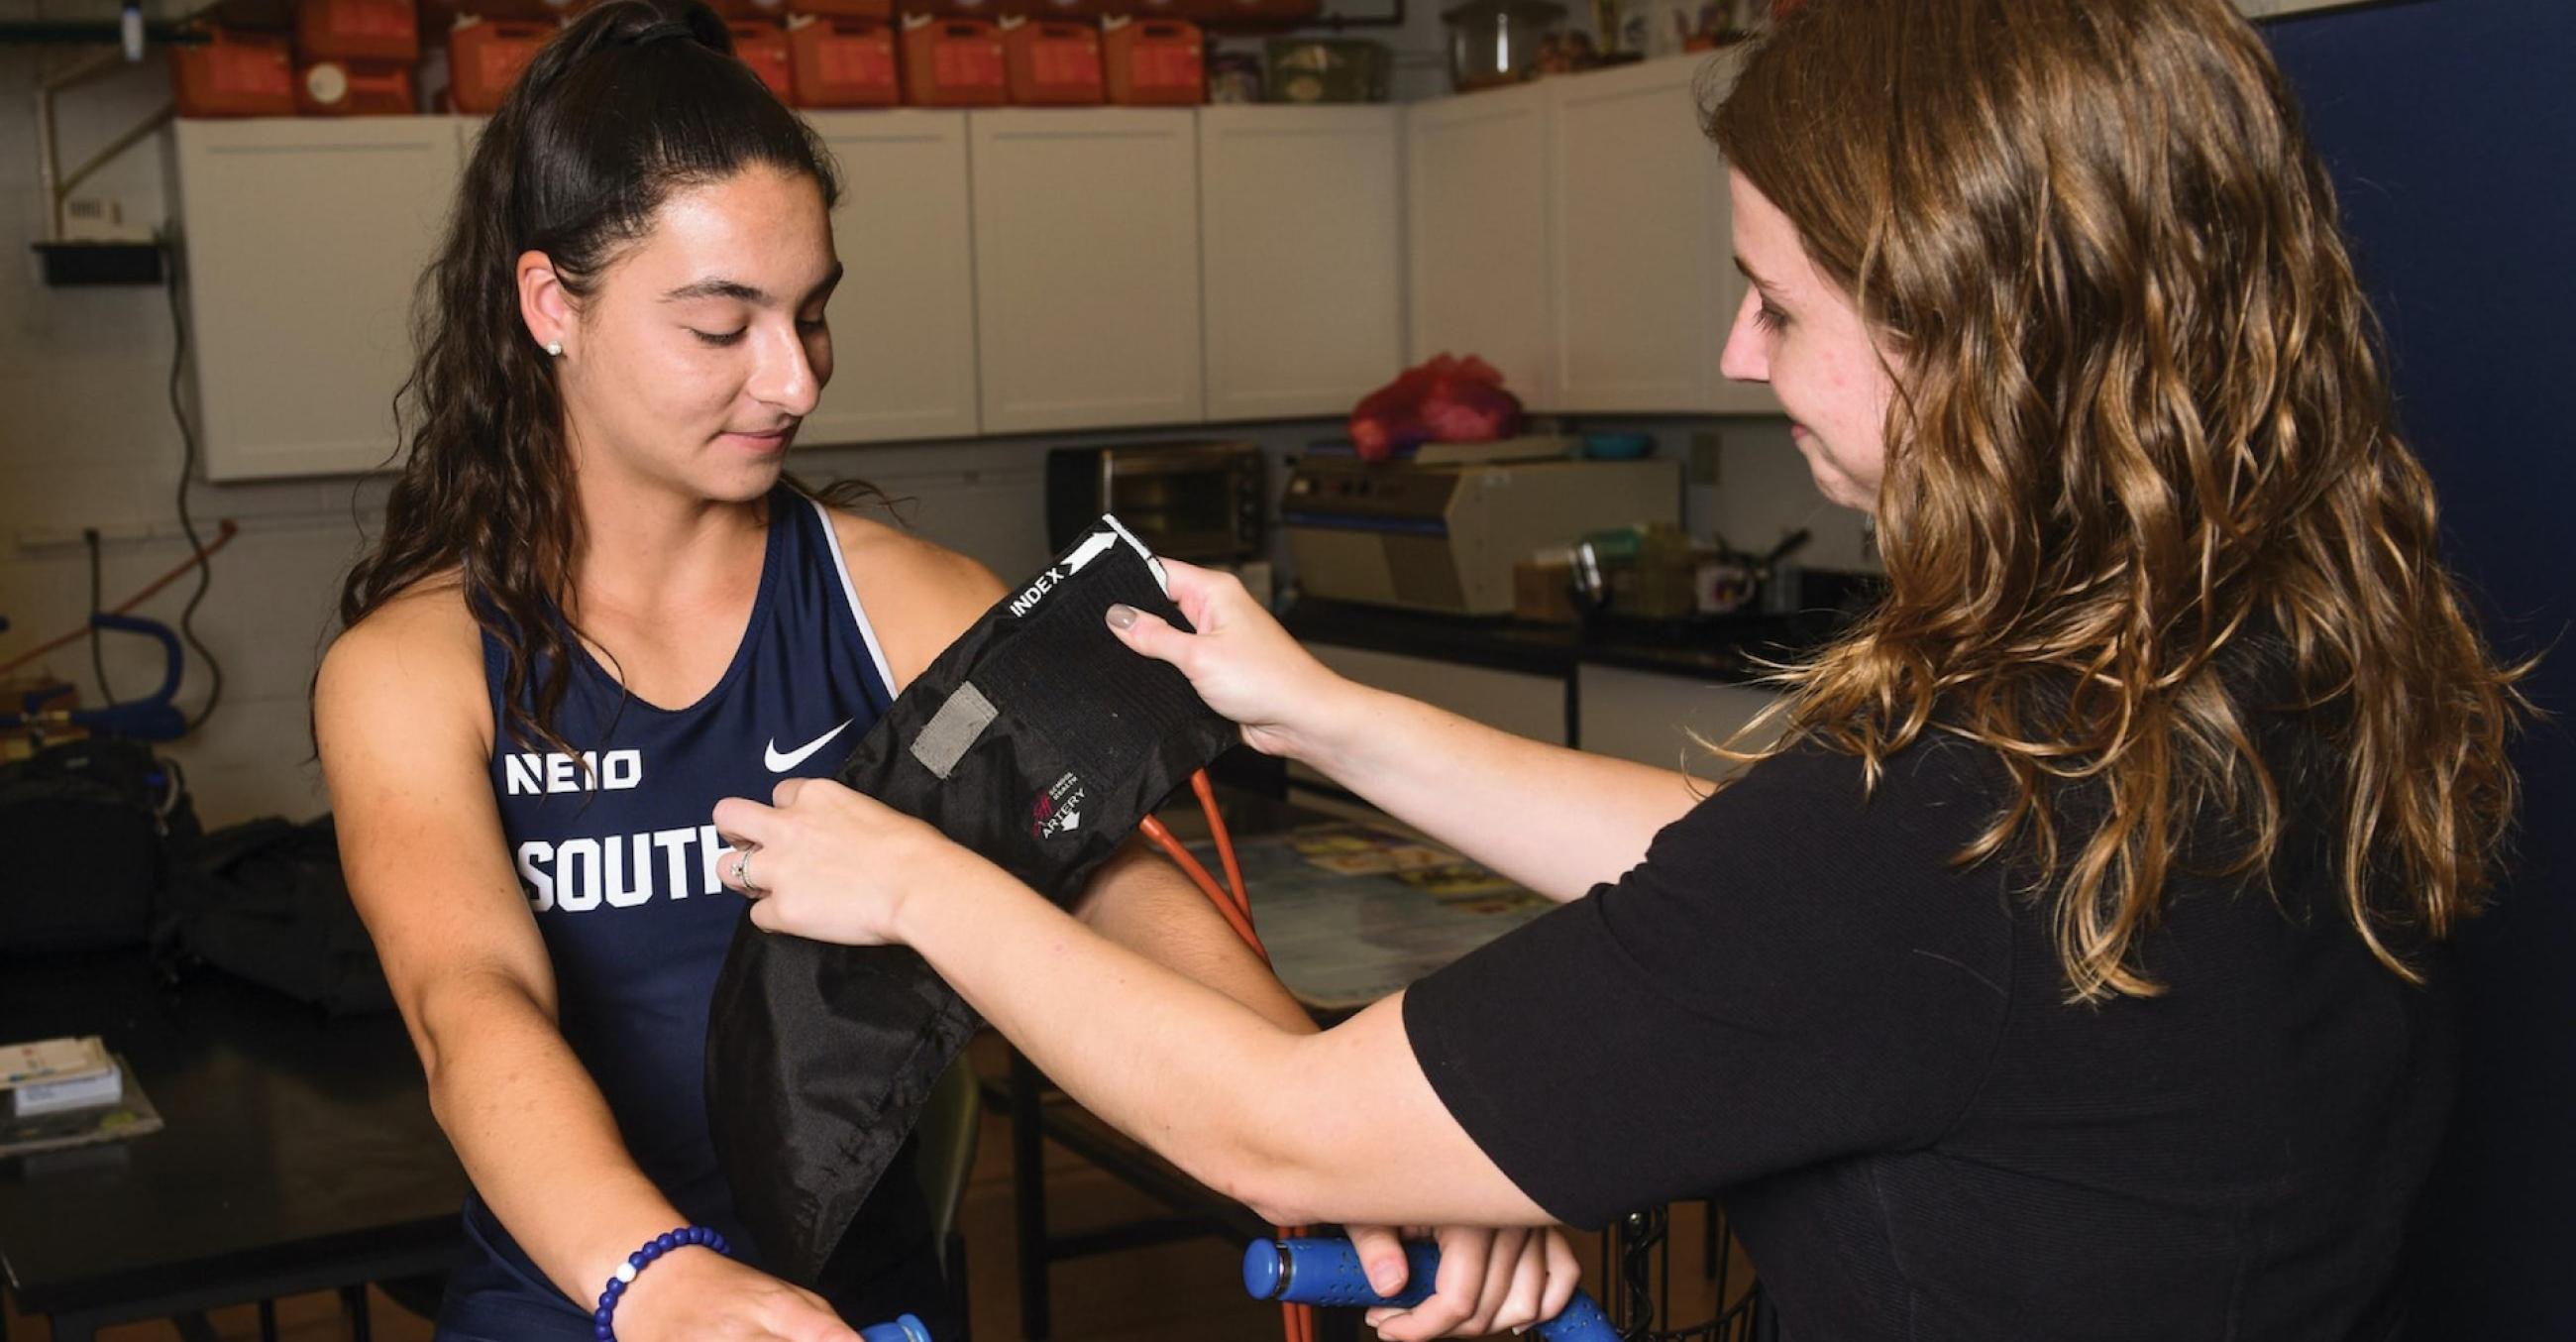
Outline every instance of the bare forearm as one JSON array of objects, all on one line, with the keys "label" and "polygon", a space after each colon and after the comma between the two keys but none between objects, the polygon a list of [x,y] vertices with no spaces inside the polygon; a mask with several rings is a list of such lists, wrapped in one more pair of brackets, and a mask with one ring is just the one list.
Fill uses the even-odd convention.
[{"label": "bare forearm", "polygon": [[[1277,1029],[1290,1034],[1312,1034],[1318,1028],[1307,1011],[1254,953],[1237,940],[1230,953],[1199,948],[1145,947],[1129,941],[1124,945],[1174,972],[1233,1001]],[[1229,928],[1224,934],[1230,940],[1235,937]]]},{"label": "bare forearm", "polygon": [[[873,799],[828,780],[795,780],[779,789],[775,806],[730,797],[715,808],[718,829],[760,845],[766,887],[752,891],[751,923],[764,930],[858,945],[907,944],[1078,1101],[1217,1189],[1292,1223],[1325,1218],[1370,1223],[1532,1224],[1546,1217],[1475,1145],[1433,1091],[1403,1029],[1400,1002],[1382,1002],[1323,1034],[1294,1034],[1250,1007],[1097,934],[998,867]],[[1152,883],[1128,886],[1135,915],[1162,903],[1170,931],[1205,948],[1229,944],[1204,900]]]},{"label": "bare forearm", "polygon": [[1208,898],[1166,858],[1133,839],[1094,878],[1075,916],[1093,931],[1194,982],[1209,987],[1292,1033],[1313,1033],[1313,1020],[1262,960],[1215,911]]},{"label": "bare forearm", "polygon": [[475,1187],[523,1250],[575,1302],[588,1302],[623,1257],[646,1239],[682,1224],[684,1219],[630,1158],[600,1091],[551,1020],[523,991],[500,983],[453,987],[422,1012],[432,1106]]},{"label": "bare forearm", "polygon": [[903,904],[895,931],[1076,1100],[1210,1186],[1284,1223],[1537,1224],[1548,1219],[1474,1145],[1434,1095],[1402,1034],[1400,1004],[1390,999],[1323,1034],[1293,1034],[1245,1006],[1087,931],[996,868],[979,862],[967,873]]},{"label": "bare forearm", "polygon": [[1653,834],[1688,811],[1697,799],[1684,774],[1528,740],[1398,695],[1353,685],[1329,724],[1300,745],[1297,757],[1372,804],[1529,889],[1561,901],[1580,897],[1598,883],[1615,879],[1643,858]]},{"label": "bare forearm", "polygon": [[1238,977],[1222,966],[1214,973],[1158,964],[1125,945],[1115,919],[1090,919],[1104,935],[1094,936],[996,869],[979,864],[963,882],[912,900],[920,917],[904,936],[979,1012],[1087,1109],[1148,1144],[1210,1186],[1240,1198],[1254,1135],[1231,1098],[1279,1086],[1298,1037],[1314,1028],[1273,980],[1274,1002],[1245,1000],[1209,983]]}]

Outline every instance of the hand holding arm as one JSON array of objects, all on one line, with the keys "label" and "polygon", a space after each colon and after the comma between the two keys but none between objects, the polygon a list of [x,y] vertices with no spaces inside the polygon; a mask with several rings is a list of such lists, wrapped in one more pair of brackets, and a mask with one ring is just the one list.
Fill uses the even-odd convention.
[{"label": "hand holding arm", "polygon": [[1549,1219],[1466,1135],[1430,1087],[1406,1042],[1397,998],[1321,1034],[1293,1034],[1237,1002],[1099,937],[1004,872],[920,822],[824,779],[782,783],[772,807],[736,797],[719,804],[714,817],[720,831],[758,845],[750,862],[755,926],[847,944],[909,944],[1076,1100],[1208,1184],[1282,1224],[1379,1223],[1545,1224]]}]

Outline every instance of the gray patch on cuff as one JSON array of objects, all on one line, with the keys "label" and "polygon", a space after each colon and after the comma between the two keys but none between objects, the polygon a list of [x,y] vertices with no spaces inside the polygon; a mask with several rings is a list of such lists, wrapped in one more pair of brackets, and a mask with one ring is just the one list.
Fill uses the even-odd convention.
[{"label": "gray patch on cuff", "polygon": [[909,748],[916,759],[944,782],[957,764],[999,713],[971,682],[960,685],[916,737]]}]

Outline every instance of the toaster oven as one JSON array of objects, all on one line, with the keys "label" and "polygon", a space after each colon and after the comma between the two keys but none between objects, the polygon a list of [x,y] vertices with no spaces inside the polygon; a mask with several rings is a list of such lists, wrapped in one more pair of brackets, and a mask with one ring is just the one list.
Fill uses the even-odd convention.
[{"label": "toaster oven", "polygon": [[1046,504],[1050,548],[1061,551],[1082,535],[1102,513],[1111,514],[1156,553],[1192,563],[1222,565],[1265,557],[1266,463],[1260,446],[1245,442],[1186,442],[1056,448],[1049,452],[1046,469]]}]

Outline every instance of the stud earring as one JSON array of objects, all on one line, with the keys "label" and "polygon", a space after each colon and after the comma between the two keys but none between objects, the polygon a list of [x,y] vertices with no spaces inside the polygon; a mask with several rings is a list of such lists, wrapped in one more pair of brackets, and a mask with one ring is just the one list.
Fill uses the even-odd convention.
[{"label": "stud earring", "polygon": [[549,357],[558,357],[562,354],[563,348],[560,341],[547,342],[544,348]]}]

